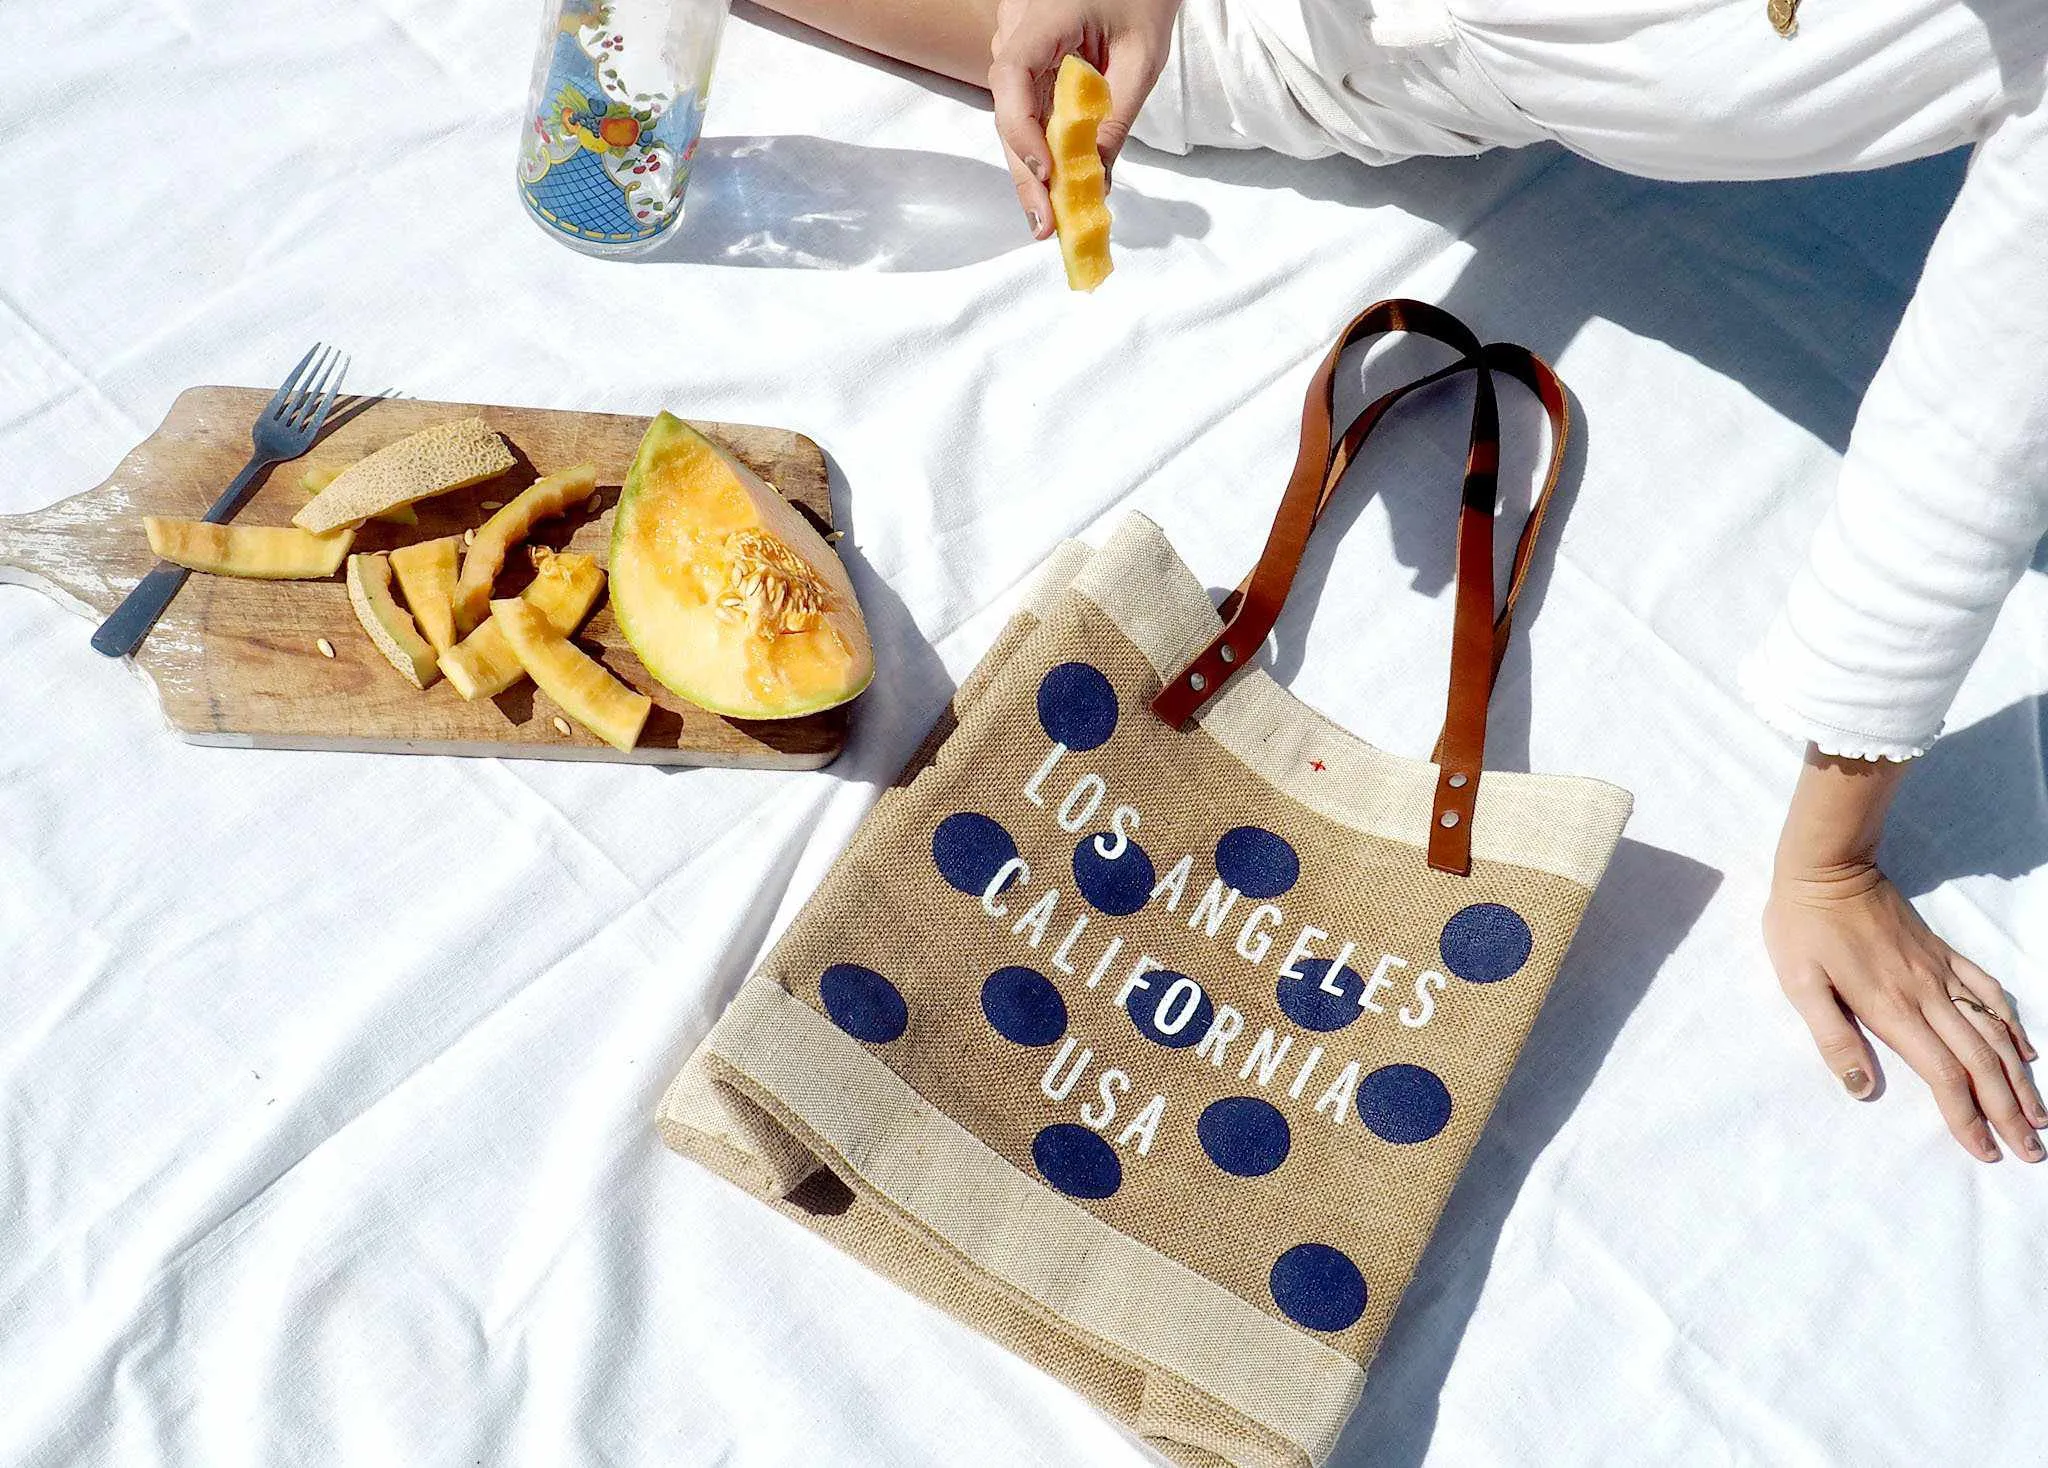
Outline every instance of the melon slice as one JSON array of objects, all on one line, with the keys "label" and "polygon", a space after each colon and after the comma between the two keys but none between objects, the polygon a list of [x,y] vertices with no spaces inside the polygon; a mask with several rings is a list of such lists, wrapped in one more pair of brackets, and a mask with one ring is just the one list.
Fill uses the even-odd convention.
[{"label": "melon slice", "polygon": [[648,698],[627,687],[555,630],[538,606],[518,598],[490,602],[491,613],[529,676],[574,720],[617,749],[627,751],[634,747],[653,706]]},{"label": "melon slice", "polygon": [[1047,128],[1050,168],[1049,190],[1055,224],[1070,289],[1092,292],[1113,270],[1109,244],[1111,219],[1106,204],[1108,179],[1098,149],[1098,126],[1110,114],[1111,94],[1107,81],[1093,66],[1075,55],[1064,57],[1056,77]]},{"label": "melon slice", "polygon": [[341,472],[294,516],[294,524],[311,531],[326,531],[495,477],[513,468],[515,460],[500,437],[477,417],[425,429],[380,449]]},{"label": "melon slice", "polygon": [[[300,487],[309,496],[317,495],[336,479],[347,466],[343,465],[308,466],[301,476]],[[381,522],[404,526],[415,526],[419,523],[417,511],[409,504],[369,517]]]},{"label": "melon slice", "polygon": [[456,644],[451,597],[457,582],[461,537],[451,536],[405,546],[390,552],[390,565],[418,627],[437,653],[444,653]]},{"label": "melon slice", "polygon": [[[535,548],[536,575],[521,596],[539,608],[555,631],[566,637],[572,636],[596,603],[606,578],[593,556]],[[440,657],[440,667],[450,684],[466,700],[493,697],[518,683],[526,674],[497,620],[494,616],[486,618],[468,637]]]},{"label": "melon slice", "polygon": [[463,559],[460,578],[453,594],[455,623],[464,635],[484,619],[492,587],[512,546],[524,541],[540,520],[557,516],[591,496],[596,487],[596,469],[588,463],[540,479],[496,512],[478,531]]},{"label": "melon slice", "polygon": [[727,717],[758,719],[795,717],[836,706],[857,696],[872,679],[875,660],[850,578],[836,555],[798,511],[746,466],[671,414],[663,413],[650,424],[625,485],[615,520],[610,566],[612,607],[626,638],[654,678],[684,698]]},{"label": "melon slice", "polygon": [[437,673],[436,653],[420,635],[409,614],[397,604],[391,593],[392,573],[388,558],[382,554],[357,554],[348,557],[347,580],[350,602],[359,621],[384,658],[415,687],[425,689]]},{"label": "melon slice", "polygon": [[202,573],[257,579],[322,579],[332,576],[348,553],[355,532],[352,527],[324,535],[300,529],[234,525],[146,516],[143,523],[150,547],[157,557]]}]

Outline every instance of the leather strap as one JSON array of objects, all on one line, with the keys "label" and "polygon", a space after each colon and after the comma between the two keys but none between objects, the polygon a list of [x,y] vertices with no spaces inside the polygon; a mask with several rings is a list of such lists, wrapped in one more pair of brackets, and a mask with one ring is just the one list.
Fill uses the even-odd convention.
[{"label": "leather strap", "polygon": [[[1549,503],[1564,466],[1569,434],[1568,398],[1550,366],[1524,348],[1504,343],[1483,346],[1462,322],[1437,307],[1411,300],[1388,300],[1366,309],[1347,326],[1313,376],[1305,404],[1297,459],[1259,563],[1219,609],[1226,625],[1214,640],[1166,684],[1151,706],[1157,717],[1181,729],[1257,652],[1277,620],[1309,539],[1365,441],[1391,408],[1412,393],[1462,372],[1475,372],[1475,402],[1459,518],[1451,678],[1445,723],[1433,757],[1440,770],[1433,803],[1428,858],[1432,868],[1461,875],[1470,874],[1470,826],[1483,764],[1488,704]],[[1546,474],[1518,541],[1505,604],[1494,616],[1493,523],[1497,502],[1499,427],[1493,375],[1497,370],[1511,375],[1537,395],[1552,425],[1552,446]],[[1442,340],[1462,352],[1461,360],[1384,395],[1359,413],[1336,444],[1331,443],[1335,370],[1344,350],[1362,339],[1392,331],[1408,331]]]}]

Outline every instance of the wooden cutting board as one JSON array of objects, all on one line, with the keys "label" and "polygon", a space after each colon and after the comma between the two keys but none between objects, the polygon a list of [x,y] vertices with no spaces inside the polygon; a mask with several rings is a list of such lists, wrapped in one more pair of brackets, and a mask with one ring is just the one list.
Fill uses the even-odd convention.
[{"label": "wooden cutting board", "polygon": [[[850,706],[791,721],[722,719],[679,698],[647,675],[603,602],[577,638],[581,646],[656,704],[636,750],[623,754],[571,724],[566,735],[554,723],[560,710],[528,681],[493,699],[467,703],[442,679],[421,693],[383,661],[355,619],[340,575],[320,582],[268,582],[194,574],[133,658],[153,683],[172,731],[194,743],[234,747],[626,761],[650,764],[817,768],[844,748]],[[154,564],[140,521],[145,514],[198,518],[248,460],[251,425],[271,394],[261,390],[203,386],[183,392],[160,427],[97,488],[35,513],[0,518],[0,579],[37,587],[97,624]],[[285,526],[306,498],[298,482],[308,465],[344,465],[421,428],[475,414],[504,436],[521,463],[499,480],[419,503],[417,528],[368,522],[353,548],[378,551],[475,527],[538,475],[585,461],[596,463],[600,489],[594,506],[541,525],[536,542],[594,554],[605,564],[619,489],[649,420],[630,416],[392,399],[375,404],[327,434],[303,459],[274,467],[236,517],[236,523]],[[783,429],[694,421],[693,426],[728,448],[829,532],[832,515],[824,456],[813,440]],[[531,572],[527,556],[514,550],[498,595],[515,593]],[[96,657],[81,634],[78,656]]]}]

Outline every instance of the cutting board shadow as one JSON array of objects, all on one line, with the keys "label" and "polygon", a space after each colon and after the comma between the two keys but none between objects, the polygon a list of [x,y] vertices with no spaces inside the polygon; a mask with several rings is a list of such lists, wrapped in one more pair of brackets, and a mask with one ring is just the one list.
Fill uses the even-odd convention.
[{"label": "cutting board shadow", "polygon": [[[172,731],[193,743],[230,747],[622,761],[648,764],[813,768],[829,763],[845,747],[850,706],[790,721],[722,719],[679,698],[647,675],[603,601],[576,639],[581,647],[656,704],[637,748],[621,753],[571,724],[565,735],[555,721],[562,711],[528,682],[492,700],[465,703],[444,680],[417,691],[382,660],[354,618],[342,580],[272,582],[194,575],[133,658],[155,688]],[[250,427],[270,395],[262,390],[201,386],[182,393],[159,428],[96,488],[29,515],[0,517],[0,580],[34,587],[95,622],[110,612],[154,563],[140,522],[145,514],[197,518],[247,461]],[[519,467],[498,480],[421,503],[417,528],[368,522],[357,536],[356,550],[383,550],[476,527],[538,475],[588,460],[597,466],[600,490],[593,503],[540,527],[538,543],[594,554],[605,564],[618,493],[649,420],[633,416],[393,399],[376,403],[326,435],[303,459],[273,468],[235,519],[240,524],[286,525],[306,497],[298,482],[309,465],[342,466],[420,428],[479,415],[512,445]],[[727,448],[829,533],[832,516],[825,459],[817,443],[788,429],[694,421],[693,426]],[[531,573],[527,556],[514,551],[497,594],[514,594]],[[79,656],[96,656],[80,637]]]}]

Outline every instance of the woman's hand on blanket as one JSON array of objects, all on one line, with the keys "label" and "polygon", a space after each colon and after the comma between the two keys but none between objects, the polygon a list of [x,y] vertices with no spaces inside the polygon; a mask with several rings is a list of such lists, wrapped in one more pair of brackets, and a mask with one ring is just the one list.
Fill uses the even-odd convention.
[{"label": "woman's hand on blanket", "polygon": [[1764,925],[1765,941],[1783,989],[1808,1025],[1825,1062],[1857,1100],[1875,1096],[1878,1073],[1865,1029],[1882,1040],[1923,1078],[1957,1141],[1987,1163],[2000,1159],[1986,1120],[2025,1161],[2041,1162],[2046,1154],[2036,1129],[2048,1127],[2048,1110],[2026,1067],[2037,1055],[2000,984],[1937,936],[1878,867],[1875,857],[1886,811],[1905,765],[1837,759],[1810,750],[1782,835]]},{"label": "woman's hand on blanket", "polygon": [[1048,189],[1049,163],[1045,129],[1054,78],[1063,57],[1076,53],[1106,75],[1112,94],[1111,113],[1098,129],[1098,146],[1106,168],[1111,167],[1168,57],[1172,28],[1181,0],[998,0],[989,81],[997,124],[1021,205],[1034,238],[1046,238],[1054,226]]}]

